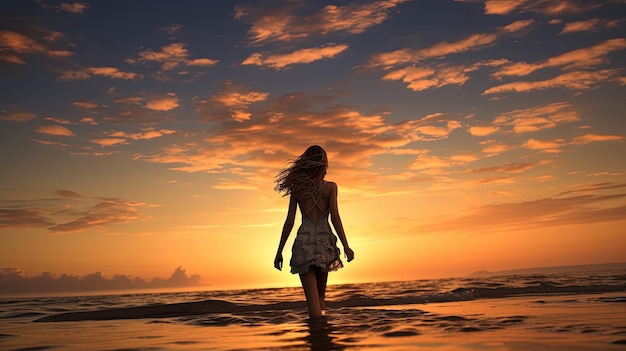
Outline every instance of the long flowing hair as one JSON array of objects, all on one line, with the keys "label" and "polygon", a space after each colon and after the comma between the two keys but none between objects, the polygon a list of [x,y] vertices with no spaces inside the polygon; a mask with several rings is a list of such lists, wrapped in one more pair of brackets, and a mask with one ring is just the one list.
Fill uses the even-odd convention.
[{"label": "long flowing hair", "polygon": [[324,183],[324,179],[328,165],[327,155],[324,149],[316,144],[308,148],[305,152],[296,159],[289,162],[288,166],[280,171],[275,178],[275,185],[274,190],[280,193],[284,196],[292,195],[297,199],[303,199],[311,196],[316,197],[321,191]]}]

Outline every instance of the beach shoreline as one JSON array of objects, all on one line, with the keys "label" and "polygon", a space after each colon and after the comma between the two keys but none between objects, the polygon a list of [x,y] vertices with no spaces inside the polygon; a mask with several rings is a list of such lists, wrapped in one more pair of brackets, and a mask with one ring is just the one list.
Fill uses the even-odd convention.
[{"label": "beach shoreline", "polygon": [[[623,350],[626,346],[626,290],[623,286],[623,271],[583,276],[579,273],[568,275],[491,277],[480,280],[469,279],[376,283],[361,285],[334,286],[329,298],[326,316],[322,321],[309,321],[301,291],[291,288],[167,294],[150,294],[20,299],[0,299],[0,349],[14,351],[28,349],[126,351],[153,350],[385,350],[440,350],[457,351],[484,350],[505,351],[552,350],[562,351]],[[160,315],[129,319],[119,315],[115,319],[99,320],[84,319],[42,323],[35,320],[76,312],[89,314],[109,311],[150,309],[156,307],[161,314],[160,306],[168,306],[180,313],[175,316]],[[197,306],[204,303],[206,310],[181,313],[180,306]],[[450,298],[446,301],[417,303],[429,297]],[[560,292],[545,293],[544,286],[561,286]],[[472,289],[483,297],[463,300]],[[484,293],[509,291],[509,295]],[[517,294],[525,291],[535,291],[527,294]],[[222,310],[210,308],[222,305]]]}]

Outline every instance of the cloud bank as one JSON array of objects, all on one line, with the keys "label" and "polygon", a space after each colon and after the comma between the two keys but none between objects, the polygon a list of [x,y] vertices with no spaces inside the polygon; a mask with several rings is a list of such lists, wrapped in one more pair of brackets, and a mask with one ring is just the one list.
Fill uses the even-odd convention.
[{"label": "cloud bank", "polygon": [[199,286],[201,277],[195,274],[189,275],[183,267],[178,267],[169,278],[154,278],[148,281],[138,277],[133,277],[126,275],[115,275],[110,278],[105,277],[100,271],[83,276],[67,274],[58,275],[50,272],[45,272],[38,276],[29,277],[20,269],[12,267],[0,268],[0,294],[44,294],[74,292],[86,292],[143,289],[157,289]]}]

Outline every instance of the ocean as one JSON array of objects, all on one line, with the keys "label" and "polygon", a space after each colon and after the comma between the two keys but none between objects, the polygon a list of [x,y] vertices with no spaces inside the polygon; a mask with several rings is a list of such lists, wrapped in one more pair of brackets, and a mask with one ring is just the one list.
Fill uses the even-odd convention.
[{"label": "ocean", "polygon": [[109,351],[170,350],[436,350],[441,351],[468,350],[626,350],[626,269],[611,270],[499,275],[481,275],[459,278],[337,285],[328,285],[326,317],[319,321],[309,321],[301,288],[285,288],[165,293],[118,294],[83,296],[0,298],[0,349],[16,351],[53,350],[105,350]]}]

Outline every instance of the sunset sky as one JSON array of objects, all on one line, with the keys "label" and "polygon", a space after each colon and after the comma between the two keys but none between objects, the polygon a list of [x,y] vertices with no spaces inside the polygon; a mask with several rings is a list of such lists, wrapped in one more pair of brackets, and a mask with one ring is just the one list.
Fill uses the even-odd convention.
[{"label": "sunset sky", "polygon": [[[98,275],[108,279],[118,275],[146,279],[170,277],[175,270],[213,288],[278,287],[300,285],[297,276],[272,268],[288,201],[272,190],[275,173],[310,145],[319,144],[328,151],[330,166],[326,180],[338,182],[340,214],[356,259],[329,278],[330,284],[461,276],[477,271],[626,261],[626,115],[626,2],[622,0],[588,1],[519,0],[209,1],[109,1],[75,2],[11,0],[0,3],[0,276],[4,279]],[[296,226],[283,253],[288,262]]]}]

